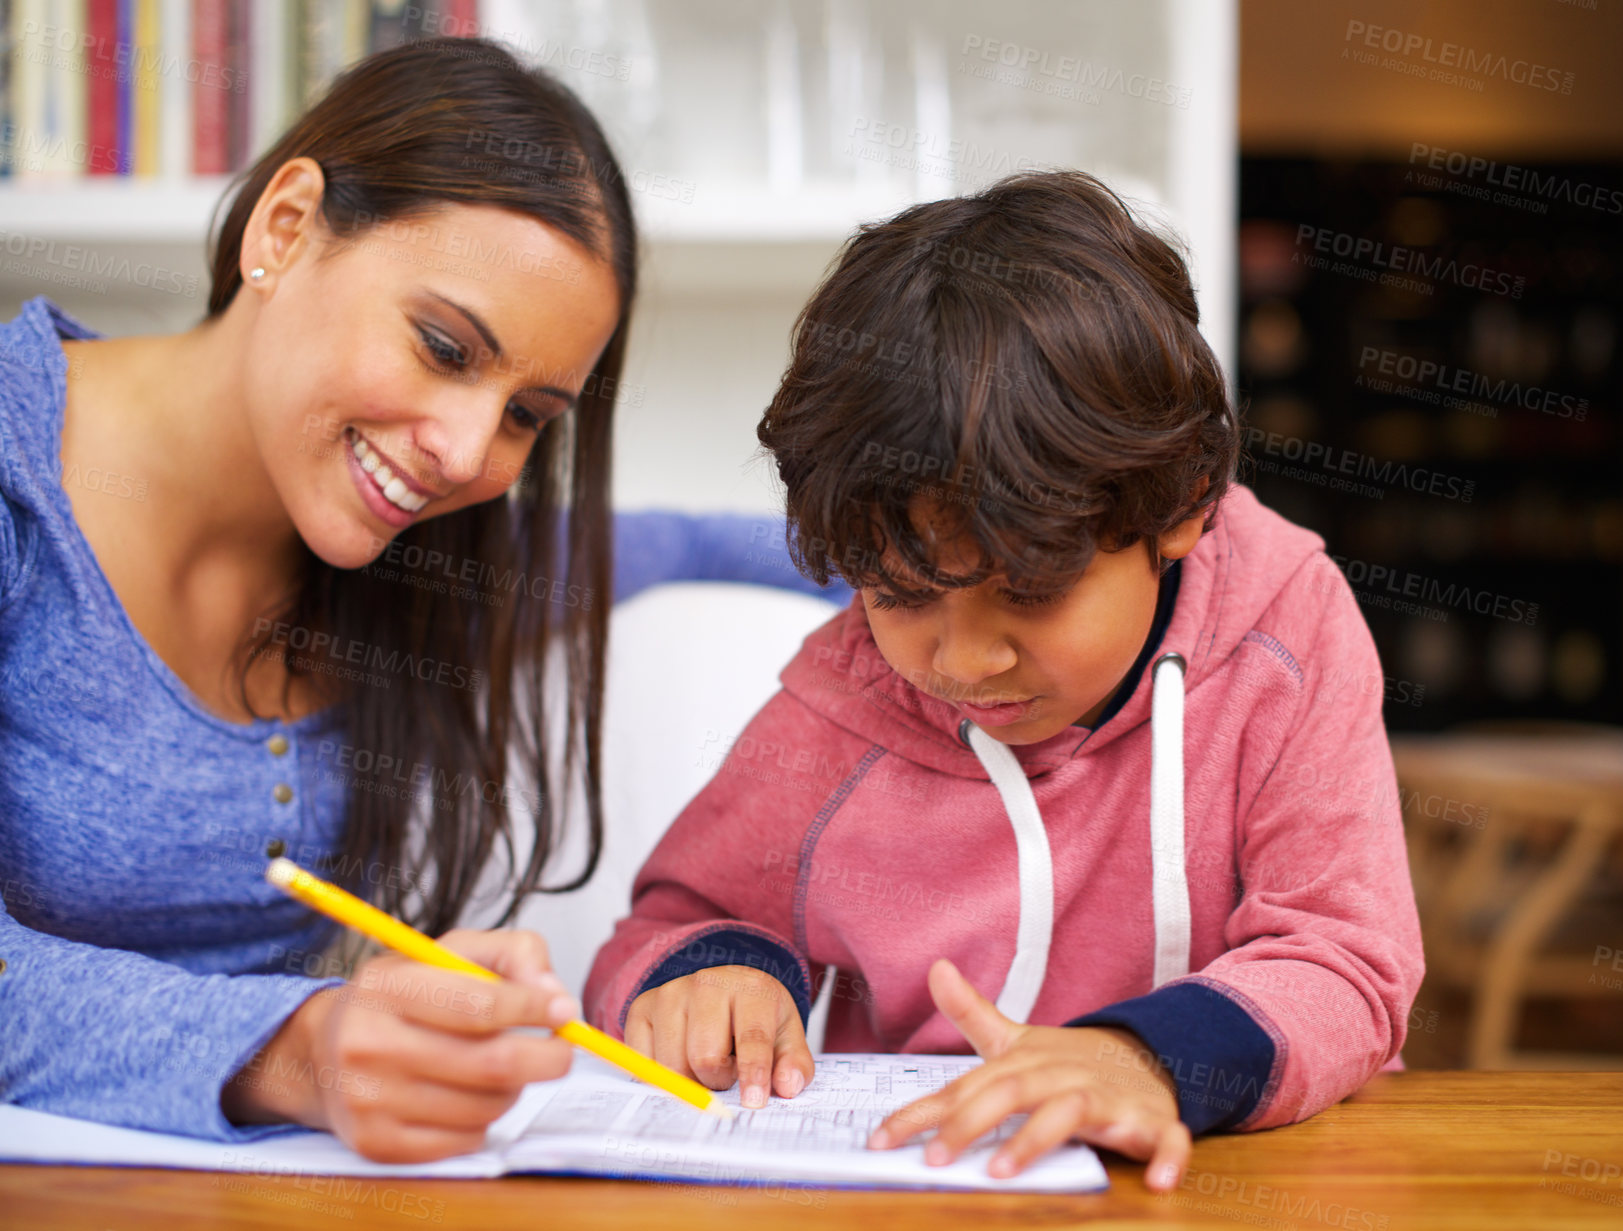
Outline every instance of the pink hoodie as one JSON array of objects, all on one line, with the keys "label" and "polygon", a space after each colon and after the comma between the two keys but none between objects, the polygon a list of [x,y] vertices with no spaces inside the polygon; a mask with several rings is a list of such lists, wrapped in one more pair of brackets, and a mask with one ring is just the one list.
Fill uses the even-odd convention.
[{"label": "pink hoodie", "polygon": [[[732,744],[717,776],[685,808],[639,872],[632,910],[597,957],[584,996],[589,1020],[618,1036],[635,995],[702,966],[745,962],[774,970],[805,1008],[828,966],[838,967],[824,1044],[827,1051],[967,1052],[967,1042],[933,1006],[924,978],[932,960],[946,955],[1010,1016],[1040,1024],[1123,1024],[1136,1030],[1172,1071],[1191,1127],[1265,1128],[1304,1119],[1352,1092],[1398,1055],[1424,966],[1394,774],[1381,714],[1384,677],[1352,591],[1315,536],[1263,507],[1239,485],[1224,497],[1213,528],[1183,561],[1176,603],[1154,659],[1120,709],[1093,732],[1076,726],[1035,745],[1005,747],[894,672],[876,650],[860,599],[809,636],[780,677],[783,686]],[[1197,1110],[1204,1101],[1234,1114]]]}]

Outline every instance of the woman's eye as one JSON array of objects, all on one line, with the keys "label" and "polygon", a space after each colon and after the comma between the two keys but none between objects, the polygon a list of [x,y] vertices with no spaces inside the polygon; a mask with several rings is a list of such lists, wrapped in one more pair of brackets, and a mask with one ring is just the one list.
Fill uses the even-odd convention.
[{"label": "woman's eye", "polygon": [[517,425],[526,431],[535,431],[543,426],[542,417],[536,412],[520,403],[510,402],[508,406],[508,411]]},{"label": "woman's eye", "polygon": [[419,333],[423,344],[438,364],[447,368],[459,369],[466,365],[467,357],[462,347],[450,340],[430,330],[420,329]]}]

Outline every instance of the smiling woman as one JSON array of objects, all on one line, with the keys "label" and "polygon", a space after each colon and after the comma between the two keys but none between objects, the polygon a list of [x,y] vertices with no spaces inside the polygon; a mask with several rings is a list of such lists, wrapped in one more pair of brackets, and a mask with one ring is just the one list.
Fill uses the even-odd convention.
[{"label": "smiling woman", "polygon": [[[585,796],[590,877],[601,845],[599,732],[614,523],[607,506],[613,412],[636,281],[634,226],[623,176],[595,121],[568,91],[488,41],[433,39],[384,52],[356,65],[241,178],[218,225],[207,317],[175,336],[101,338],[41,297],[0,330],[0,936],[0,1100],[114,1123],[240,1140],[295,1122],[330,1129],[374,1159],[425,1159],[471,1150],[527,1083],[567,1069],[568,1044],[511,1027],[554,1025],[577,1012],[533,933],[449,931],[493,863],[509,865],[507,919],[541,883],[572,788]],[[286,853],[506,976],[491,986],[387,956],[363,963],[348,980],[318,959],[332,932],[262,881],[267,857]],[[625,555],[646,565],[631,583],[704,576],[745,579],[717,547],[732,533],[738,557],[757,528],[644,515]],[[754,575],[787,584],[792,570],[762,567]]]}]

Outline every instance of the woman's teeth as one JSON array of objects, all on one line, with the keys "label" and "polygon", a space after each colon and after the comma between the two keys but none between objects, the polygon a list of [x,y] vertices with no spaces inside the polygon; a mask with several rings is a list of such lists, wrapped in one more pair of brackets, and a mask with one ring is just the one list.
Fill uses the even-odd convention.
[{"label": "woman's teeth", "polygon": [[351,445],[353,453],[387,499],[406,512],[417,512],[427,504],[429,498],[412,491],[377,455],[358,434],[353,439]]}]

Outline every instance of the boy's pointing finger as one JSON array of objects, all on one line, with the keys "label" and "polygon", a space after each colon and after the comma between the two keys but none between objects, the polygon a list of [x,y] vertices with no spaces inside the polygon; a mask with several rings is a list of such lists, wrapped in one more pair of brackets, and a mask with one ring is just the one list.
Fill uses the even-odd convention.
[{"label": "boy's pointing finger", "polygon": [[932,963],[928,976],[928,985],[935,1004],[983,1058],[994,1058],[1004,1053],[1022,1028],[1003,1014],[972,985],[949,959],[941,958]]}]

